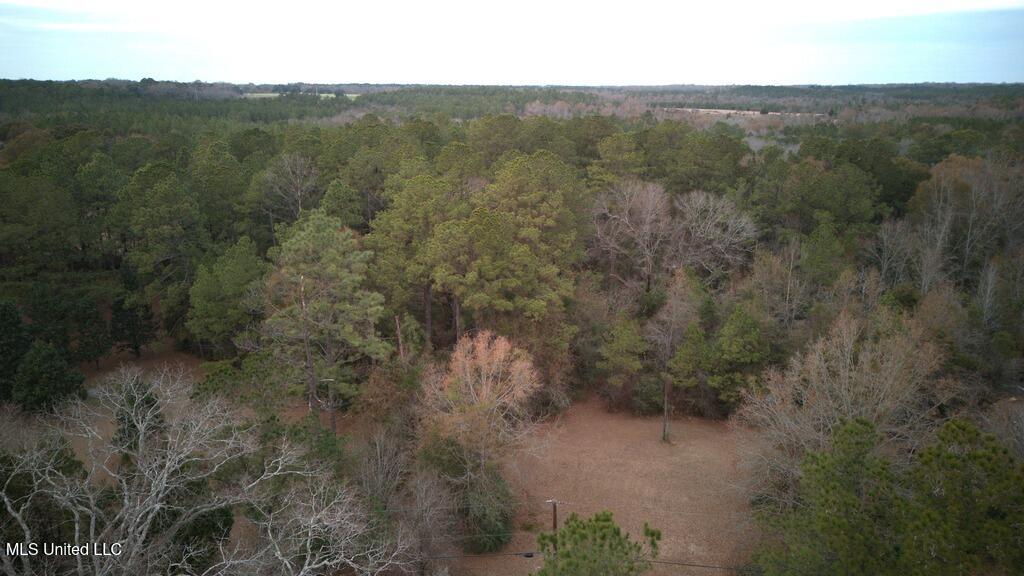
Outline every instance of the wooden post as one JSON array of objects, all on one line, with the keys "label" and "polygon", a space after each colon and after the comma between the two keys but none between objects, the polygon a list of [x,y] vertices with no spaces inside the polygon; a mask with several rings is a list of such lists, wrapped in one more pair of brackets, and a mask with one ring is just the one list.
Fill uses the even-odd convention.
[{"label": "wooden post", "polygon": [[557,506],[558,502],[554,499],[550,499],[546,502],[552,504],[552,522],[553,542],[552,540],[554,554],[557,555],[558,549],[557,537],[558,523]]}]

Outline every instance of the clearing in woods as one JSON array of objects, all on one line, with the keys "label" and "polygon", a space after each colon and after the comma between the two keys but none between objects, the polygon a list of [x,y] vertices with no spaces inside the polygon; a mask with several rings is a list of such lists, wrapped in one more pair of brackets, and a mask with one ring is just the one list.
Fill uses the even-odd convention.
[{"label": "clearing in woods", "polygon": [[[545,500],[558,499],[559,523],[574,512],[585,518],[601,510],[610,510],[621,527],[632,535],[641,534],[644,522],[662,531],[659,560],[721,566],[739,566],[747,561],[758,535],[743,485],[749,474],[740,464],[744,448],[754,442],[753,432],[721,422],[697,418],[679,418],[671,421],[672,444],[660,442],[661,419],[607,411],[600,400],[593,398],[575,403],[563,413],[541,425],[527,444],[503,464],[518,504],[514,538],[498,554],[537,551],[536,535],[551,528],[551,507]],[[451,566],[452,576],[521,576],[540,569],[543,559],[501,555],[486,557],[465,557]],[[124,361],[150,370],[164,363],[178,364],[198,375],[198,358],[165,348],[136,360],[125,355],[104,360],[99,371],[90,371],[90,385]],[[655,564],[650,575],[723,573],[707,568]],[[298,402],[284,414],[288,421],[305,416],[305,405]],[[353,434],[353,423],[361,418],[341,418],[342,430]],[[457,548],[450,554],[463,555]]]},{"label": "clearing in woods", "polygon": [[[546,499],[557,498],[560,524],[573,511],[584,517],[605,509],[613,512],[617,522],[632,535],[641,534],[644,522],[662,531],[659,560],[735,567],[746,563],[757,535],[742,482],[748,475],[740,465],[743,447],[753,440],[753,433],[725,423],[696,418],[682,418],[672,421],[672,444],[660,442],[661,422],[659,417],[642,418],[623,413],[609,413],[597,398],[575,403],[565,413],[540,428],[530,445],[506,464],[509,480],[520,503],[515,537],[500,553],[536,551],[536,533],[550,529],[551,511]],[[539,557],[496,556],[465,558],[452,571],[453,575],[480,576],[519,576],[537,571],[544,561]],[[703,574],[724,572],[703,568],[655,564],[650,574]]]}]

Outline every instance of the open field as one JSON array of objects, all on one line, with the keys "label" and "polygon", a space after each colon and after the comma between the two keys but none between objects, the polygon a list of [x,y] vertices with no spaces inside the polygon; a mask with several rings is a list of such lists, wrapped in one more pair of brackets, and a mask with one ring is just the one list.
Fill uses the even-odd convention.
[{"label": "open field", "polygon": [[[640,534],[645,521],[663,531],[660,559],[705,564],[735,566],[746,562],[757,536],[742,485],[745,473],[738,465],[743,444],[752,440],[751,433],[725,423],[697,418],[678,419],[672,423],[673,443],[660,443],[661,419],[636,417],[623,413],[609,413],[600,401],[593,399],[575,404],[559,417],[541,427],[527,448],[505,467],[520,503],[514,540],[500,552],[536,551],[536,533],[550,528],[550,507],[545,500],[557,499],[560,522],[572,512],[584,516],[609,509],[626,532]],[[482,576],[525,575],[541,568],[541,557],[494,556],[463,559],[452,574]],[[658,565],[650,574],[689,574],[683,566]]]}]

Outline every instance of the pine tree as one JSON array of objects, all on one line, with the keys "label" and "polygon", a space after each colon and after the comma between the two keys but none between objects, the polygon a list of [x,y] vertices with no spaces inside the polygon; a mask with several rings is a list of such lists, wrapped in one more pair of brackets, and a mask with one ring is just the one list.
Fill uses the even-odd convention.
[{"label": "pine tree", "polygon": [[80,373],[68,364],[66,357],[56,348],[50,344],[36,340],[22,358],[15,376],[11,396],[12,400],[27,410],[36,410],[48,408],[70,394],[81,393],[81,386],[84,379]]},{"label": "pine tree", "polygon": [[322,403],[320,391],[324,387],[332,398],[339,393],[344,401],[356,394],[355,363],[367,360],[383,360],[390,352],[390,345],[377,335],[376,324],[383,312],[383,296],[365,287],[368,266],[373,254],[360,248],[359,237],[336,218],[315,209],[290,229],[276,257],[276,265],[267,282],[265,319],[261,330],[271,352],[305,380],[310,409],[317,414]]},{"label": "pine tree", "polygon": [[31,345],[28,331],[22,320],[20,311],[12,302],[0,301],[0,402],[6,401],[10,396],[18,366],[21,360]]},{"label": "pine tree", "polygon": [[582,520],[574,512],[557,531],[552,533],[542,533],[538,538],[538,544],[545,557],[544,566],[533,576],[635,576],[646,572],[650,567],[650,560],[657,557],[662,533],[645,524],[641,541],[635,541],[614,522],[612,512],[598,512],[591,518]]}]

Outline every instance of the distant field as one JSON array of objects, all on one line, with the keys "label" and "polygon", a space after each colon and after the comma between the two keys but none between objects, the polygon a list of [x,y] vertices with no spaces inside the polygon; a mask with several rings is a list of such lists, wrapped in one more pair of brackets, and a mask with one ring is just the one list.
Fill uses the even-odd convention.
[{"label": "distant field", "polygon": [[[271,92],[269,93],[263,92],[261,93],[247,93],[243,94],[244,98],[258,99],[267,98],[276,98],[282,95],[281,93]],[[337,94],[331,93],[318,94],[321,99],[335,98]],[[359,94],[346,94],[350,99],[354,99]],[[308,93],[303,93],[308,95]]]}]

